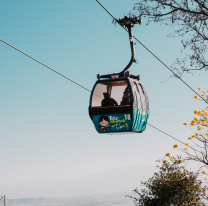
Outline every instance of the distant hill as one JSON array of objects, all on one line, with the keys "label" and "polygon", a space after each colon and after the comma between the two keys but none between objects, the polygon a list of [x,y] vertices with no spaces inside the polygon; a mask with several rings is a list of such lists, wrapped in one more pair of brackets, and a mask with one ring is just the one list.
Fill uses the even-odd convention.
[{"label": "distant hill", "polygon": [[140,187],[140,182],[146,180],[151,177],[156,169],[155,167],[144,165],[134,166],[124,167],[107,171],[102,173],[89,175],[72,180],[48,181],[36,181],[27,183],[9,184],[1,184],[0,186],[3,193],[7,195],[8,198],[37,197],[67,197],[79,195],[101,194],[108,193],[117,193],[129,191],[129,192],[136,187]]},{"label": "distant hill", "polygon": [[51,198],[51,200],[41,197],[42,198],[28,198],[12,199],[7,199],[7,204],[8,206],[15,205],[26,205],[30,206],[28,205],[42,204],[48,202],[48,203],[53,202],[54,202]]},{"label": "distant hill", "polygon": [[[132,199],[128,198],[125,198],[126,193],[111,193],[113,194],[93,195],[83,196],[79,196],[68,198],[51,199],[47,198],[31,198],[11,199],[7,199],[7,205],[10,206],[104,206],[108,205],[113,206],[134,206]],[[2,204],[0,203],[1,206],[3,206],[3,202]]]}]

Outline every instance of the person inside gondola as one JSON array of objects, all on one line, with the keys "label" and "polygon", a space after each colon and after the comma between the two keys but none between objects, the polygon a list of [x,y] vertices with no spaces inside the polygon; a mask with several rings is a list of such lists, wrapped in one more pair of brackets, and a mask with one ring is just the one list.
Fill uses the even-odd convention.
[{"label": "person inside gondola", "polygon": [[101,102],[102,107],[113,106],[118,106],[118,103],[112,98],[111,98],[109,93],[104,93],[103,92],[104,98]]},{"label": "person inside gondola", "polygon": [[130,94],[129,86],[127,86],[123,94],[123,97],[121,102],[120,105],[131,105],[131,101]]}]

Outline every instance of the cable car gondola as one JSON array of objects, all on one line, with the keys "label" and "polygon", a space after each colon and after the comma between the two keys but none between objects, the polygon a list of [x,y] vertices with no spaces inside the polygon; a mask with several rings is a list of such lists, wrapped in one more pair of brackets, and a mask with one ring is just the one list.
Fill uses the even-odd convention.
[{"label": "cable car gondola", "polygon": [[136,63],[135,56],[134,43],[133,38],[132,29],[137,22],[141,24],[141,20],[136,17],[130,17],[126,16],[122,19],[119,19],[118,23],[122,26],[127,30],[128,30],[130,42],[132,56],[130,62],[122,72],[104,75],[97,75],[98,79],[93,88],[91,94],[90,98],[89,113],[91,119],[98,133],[108,133],[112,134],[123,133],[130,133],[135,132],[139,133],[143,132],[146,128],[147,121],[149,116],[149,102],[146,91],[140,81],[140,76],[135,76],[130,74],[128,70],[135,61]]}]

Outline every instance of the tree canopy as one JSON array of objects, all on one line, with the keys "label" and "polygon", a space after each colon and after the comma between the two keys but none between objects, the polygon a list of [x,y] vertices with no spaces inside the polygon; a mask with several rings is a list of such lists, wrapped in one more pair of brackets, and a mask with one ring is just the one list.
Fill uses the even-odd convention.
[{"label": "tree canopy", "polygon": [[208,20],[208,0],[136,0],[139,2],[135,4],[133,9],[139,16],[143,16],[148,19],[148,23],[150,22],[163,23],[169,25],[176,26],[175,34],[170,36],[182,36],[182,44],[184,49],[189,48],[191,51],[191,53],[187,53],[183,59],[177,59],[175,63],[175,71],[178,71],[178,75],[182,75],[185,71],[189,72],[192,70],[208,70],[208,61],[206,58],[208,39],[208,26],[207,28]]},{"label": "tree canopy", "polygon": [[163,163],[159,166],[159,172],[154,173],[153,177],[152,177],[147,181],[141,183],[141,185],[145,187],[139,192],[137,188],[132,191],[139,195],[139,198],[134,197],[130,196],[130,198],[133,198],[135,205],[140,206],[168,206],[173,205],[171,206],[192,205],[205,205],[202,201],[205,195],[207,188],[206,186],[203,186],[202,181],[198,179],[199,172],[195,173],[186,169],[184,164],[181,159],[172,157],[170,157],[170,152],[165,155],[169,158],[167,159],[161,160],[158,162]]}]

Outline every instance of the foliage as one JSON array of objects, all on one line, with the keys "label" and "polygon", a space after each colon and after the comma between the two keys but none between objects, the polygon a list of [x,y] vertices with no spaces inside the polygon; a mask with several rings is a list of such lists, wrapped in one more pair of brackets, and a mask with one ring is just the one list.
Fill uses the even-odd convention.
[{"label": "foliage", "polygon": [[[181,75],[186,71],[208,69],[208,62],[205,57],[207,52],[208,34],[207,36],[208,12],[208,0],[136,0],[140,2],[135,4],[133,10],[139,13],[139,16],[143,16],[148,18],[148,22],[156,22],[163,23],[167,25],[176,26],[175,34],[170,36],[181,36],[183,40],[181,41],[184,49],[188,48],[191,50],[191,54],[186,54],[186,57],[183,59],[177,59],[175,63],[179,68],[175,67],[174,70],[178,72],[179,75]],[[185,63],[189,62],[189,66]],[[189,59],[191,61],[186,61]]]},{"label": "foliage", "polygon": [[[202,163],[202,167],[208,168],[208,119],[208,105],[205,109],[201,110],[194,110],[194,114],[196,115],[192,120],[189,127],[191,128],[193,132],[193,136],[188,137],[188,139],[191,143],[191,145],[190,146],[188,142],[184,144],[189,147],[183,148],[182,149],[183,153],[185,154],[184,159],[189,161],[193,161],[197,162]],[[206,93],[208,91],[202,91],[200,86],[197,90],[201,91],[201,96],[205,97],[206,96],[207,102],[208,100],[208,95],[205,95]],[[184,125],[188,126],[189,124],[185,121]],[[196,94],[193,98],[198,99],[198,97]],[[205,175],[205,170],[204,173]]]},{"label": "foliage", "polygon": [[170,157],[170,153],[167,153],[168,161],[167,159],[159,160],[160,166],[156,166],[159,168],[159,172],[154,174],[152,178],[145,182],[141,182],[141,185],[146,187],[139,192],[137,188],[132,191],[139,195],[139,198],[129,196],[133,199],[136,206],[161,206],[161,205],[165,206],[194,205],[205,205],[201,200],[205,195],[207,188],[202,185],[202,181],[197,179],[199,174],[199,172],[196,173],[186,170],[184,164],[181,159],[173,158],[175,157]]}]

